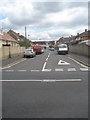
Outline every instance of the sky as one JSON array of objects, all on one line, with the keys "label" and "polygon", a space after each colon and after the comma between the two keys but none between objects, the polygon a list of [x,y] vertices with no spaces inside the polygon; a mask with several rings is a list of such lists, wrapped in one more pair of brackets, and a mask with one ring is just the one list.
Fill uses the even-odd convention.
[{"label": "sky", "polygon": [[36,1],[36,0],[32,2],[31,0],[24,0],[26,1],[18,0],[0,0],[0,28],[4,27],[3,28],[3,32],[7,31],[11,29],[23,35],[25,34],[25,25],[27,29],[27,36],[30,40],[34,41],[39,40],[57,40],[61,37],[67,37],[72,35],[76,35],[78,33],[82,32],[86,29],[88,29],[88,2],[87,0],[85,1],[81,0],[77,2],[72,1],[74,0],[69,0],[69,2],[66,2],[66,0],[64,0],[64,2],[57,0],[56,2],[54,1],[50,1],[48,2],[44,0],[46,2]]}]

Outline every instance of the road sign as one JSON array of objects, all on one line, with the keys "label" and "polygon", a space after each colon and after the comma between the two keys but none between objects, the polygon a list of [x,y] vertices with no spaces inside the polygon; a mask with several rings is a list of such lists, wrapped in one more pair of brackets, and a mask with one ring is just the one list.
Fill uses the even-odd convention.
[{"label": "road sign", "polygon": [[58,62],[58,65],[69,65],[71,64],[65,61],[61,60]]}]

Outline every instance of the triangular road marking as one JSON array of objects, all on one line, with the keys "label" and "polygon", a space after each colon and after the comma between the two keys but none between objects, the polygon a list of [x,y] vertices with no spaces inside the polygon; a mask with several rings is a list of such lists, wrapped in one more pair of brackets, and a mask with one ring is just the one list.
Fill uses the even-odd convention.
[{"label": "triangular road marking", "polygon": [[58,65],[69,65],[71,64],[65,61],[61,60],[58,62]]}]

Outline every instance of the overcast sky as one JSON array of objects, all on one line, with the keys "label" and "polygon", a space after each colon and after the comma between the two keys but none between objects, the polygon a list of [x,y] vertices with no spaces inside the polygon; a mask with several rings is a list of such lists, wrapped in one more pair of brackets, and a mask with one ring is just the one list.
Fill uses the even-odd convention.
[{"label": "overcast sky", "polygon": [[[62,2],[32,2],[29,0],[21,1],[23,0],[0,0],[0,26],[3,26],[3,31],[8,31],[6,30],[12,29],[19,33],[24,35],[24,31],[25,25],[27,28],[27,37],[29,37],[29,39],[34,40],[40,39],[43,40],[57,40],[61,37],[66,37],[72,35],[76,35],[79,31],[79,33],[85,31],[83,30],[88,29],[88,2],[64,2],[66,1]],[[29,35],[31,36],[28,36]]]}]

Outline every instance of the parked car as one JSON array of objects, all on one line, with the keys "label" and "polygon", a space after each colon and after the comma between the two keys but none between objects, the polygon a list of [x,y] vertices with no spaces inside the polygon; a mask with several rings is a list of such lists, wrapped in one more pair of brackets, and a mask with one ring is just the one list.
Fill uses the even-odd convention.
[{"label": "parked car", "polygon": [[24,52],[24,57],[35,57],[36,55],[36,54],[33,49],[26,49]]},{"label": "parked car", "polygon": [[37,55],[38,54],[44,53],[44,48],[42,46],[38,45],[34,45],[33,48],[33,49]]},{"label": "parked car", "polygon": [[53,47],[49,47],[50,52],[51,51],[54,51],[56,49]]},{"label": "parked car", "polygon": [[64,53],[62,54],[68,54],[69,49],[67,44],[59,44],[57,48],[57,50],[58,54]]}]

